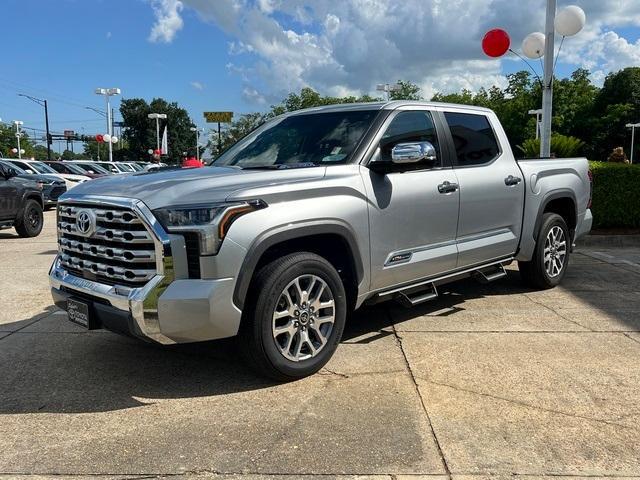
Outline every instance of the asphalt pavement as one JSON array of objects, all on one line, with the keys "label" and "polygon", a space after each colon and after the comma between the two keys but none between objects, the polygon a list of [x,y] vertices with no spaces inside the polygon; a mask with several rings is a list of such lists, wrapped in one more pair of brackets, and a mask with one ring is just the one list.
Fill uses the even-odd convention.
[{"label": "asphalt pavement", "polygon": [[13,230],[0,231],[0,478],[73,478],[142,478],[167,475],[188,478],[328,478],[443,479],[478,480],[503,477],[640,477],[640,248],[582,247],[573,255],[563,286],[543,293],[522,287],[515,264],[506,278],[484,286],[469,280],[443,287],[438,300],[409,310],[391,303],[365,308],[351,319],[336,355],[318,375],[288,384],[274,384],[259,378],[241,364],[231,341],[159,348],[105,331],[86,332],[66,320],[66,314],[52,306],[46,274],[55,254],[55,213],[47,212],[44,233],[35,239],[19,239]]}]

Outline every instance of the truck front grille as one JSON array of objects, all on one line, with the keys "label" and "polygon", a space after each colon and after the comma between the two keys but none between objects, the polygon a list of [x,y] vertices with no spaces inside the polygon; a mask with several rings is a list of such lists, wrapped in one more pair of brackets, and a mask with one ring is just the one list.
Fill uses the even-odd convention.
[{"label": "truck front grille", "polygon": [[[139,287],[144,285],[157,274],[155,243],[152,236],[136,213],[128,208],[65,203],[59,206],[57,228],[58,232],[59,256],[62,266],[76,276],[106,284]],[[88,234],[81,231],[78,225],[78,214],[83,211],[89,213],[93,223]]]}]

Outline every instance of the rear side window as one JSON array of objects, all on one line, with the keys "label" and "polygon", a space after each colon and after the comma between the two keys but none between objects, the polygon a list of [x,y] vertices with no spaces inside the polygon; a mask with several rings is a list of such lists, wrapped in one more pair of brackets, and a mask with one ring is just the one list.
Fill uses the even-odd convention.
[{"label": "rear side window", "polygon": [[455,166],[461,167],[479,165],[490,163],[499,155],[500,151],[497,140],[486,115],[448,112],[445,112],[445,117],[451,132],[455,146],[456,152]]}]

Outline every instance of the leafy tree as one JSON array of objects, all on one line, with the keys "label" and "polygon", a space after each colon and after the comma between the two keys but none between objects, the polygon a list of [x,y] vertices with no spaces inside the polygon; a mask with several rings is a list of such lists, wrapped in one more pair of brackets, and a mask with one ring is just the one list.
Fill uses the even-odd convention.
[{"label": "leafy tree", "polygon": [[[14,125],[0,123],[0,154],[3,156],[8,158],[17,157],[11,150],[17,147],[16,131]],[[27,133],[28,132],[22,131],[22,136],[20,139],[20,148],[26,151],[22,154],[23,158],[31,158],[34,154],[34,145]]]},{"label": "leafy tree", "polygon": [[155,98],[149,104],[143,99],[136,98],[122,100],[120,110],[124,123],[123,140],[126,145],[125,149],[114,151],[114,155],[132,160],[148,160],[148,149],[156,149],[156,128],[155,121],[148,118],[148,113],[162,113],[167,115],[167,120],[161,120],[160,136],[164,130],[165,125],[168,126],[168,141],[169,147],[168,158],[169,162],[178,162],[184,151],[195,154],[195,147],[190,129],[194,124],[185,109],[180,107],[176,102],[168,102],[161,98]]},{"label": "leafy tree", "polygon": [[418,85],[408,81],[399,80],[397,83],[398,88],[390,92],[389,95],[390,100],[421,100],[422,98],[420,93],[421,89]]}]

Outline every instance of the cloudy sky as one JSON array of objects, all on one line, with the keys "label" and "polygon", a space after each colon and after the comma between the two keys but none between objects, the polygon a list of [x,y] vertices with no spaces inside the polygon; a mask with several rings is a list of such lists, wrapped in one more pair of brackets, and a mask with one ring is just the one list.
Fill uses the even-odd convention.
[{"label": "cloudy sky", "polygon": [[[504,84],[505,74],[527,67],[513,55],[494,61],[484,56],[479,43],[488,29],[499,27],[508,31],[517,52],[526,34],[544,29],[544,0],[55,0],[3,0],[3,37],[18,40],[20,48],[6,49],[4,66],[0,73],[0,117],[5,121],[20,117],[35,128],[42,123],[40,107],[16,96],[21,92],[48,99],[52,106],[54,128],[99,131],[102,121],[85,108],[103,106],[92,92],[96,86],[120,86],[124,98],[161,96],[186,106],[199,123],[204,110],[254,111],[267,108],[289,92],[308,85],[323,93],[335,95],[374,93],[376,84],[405,79],[418,83],[427,97],[435,91],[456,91]],[[565,42],[557,71],[562,77],[579,67],[590,68],[594,82],[601,83],[607,73],[631,65],[640,65],[640,0],[558,0],[558,8],[577,3],[587,14],[587,28]]]}]

